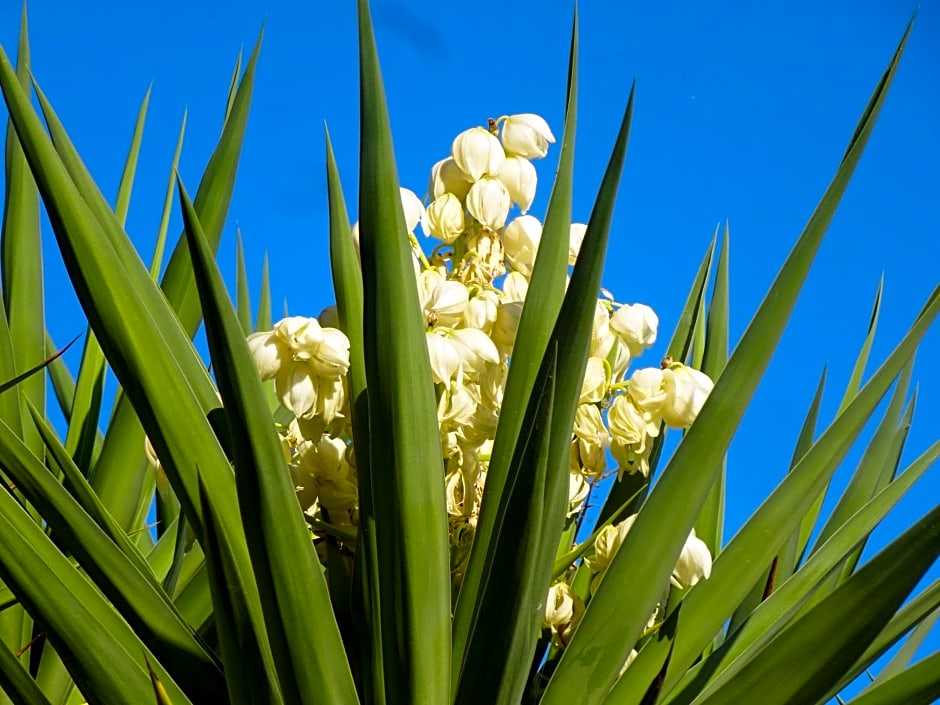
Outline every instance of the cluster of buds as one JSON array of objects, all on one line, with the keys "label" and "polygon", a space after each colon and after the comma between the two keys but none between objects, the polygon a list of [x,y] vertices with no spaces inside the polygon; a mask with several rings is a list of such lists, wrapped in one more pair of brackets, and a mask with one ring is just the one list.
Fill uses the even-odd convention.
[{"label": "cluster of buds", "polygon": [[[450,155],[432,166],[426,200],[402,187],[401,198],[414,259],[416,285],[438,404],[438,418],[450,528],[453,580],[459,585],[476,525],[517,328],[542,235],[542,223],[528,212],[535,198],[537,175],[531,160],[544,157],[555,139],[545,120],[531,113],[501,117],[460,133],[453,141]],[[596,304],[590,352],[572,432],[570,451],[569,517],[582,511],[594,484],[607,475],[608,456],[617,463],[617,472],[648,474],[653,441],[665,427],[688,428],[712,389],[711,380],[700,372],[668,359],[659,366],[629,371],[632,362],[657,341],[658,317],[648,305],[617,303],[606,290]],[[261,378],[274,381],[276,397],[294,419],[279,430],[301,503],[313,521],[342,528],[347,536],[354,536],[358,520],[356,471],[346,389],[350,342],[335,325],[335,308],[329,307],[316,318],[293,316],[247,338]],[[583,602],[564,581],[550,588],[543,624],[564,645],[584,608]],[[709,574],[711,557],[692,533],[673,574],[674,583],[686,587]],[[630,520],[602,531],[589,564],[599,579],[629,526]],[[575,264],[587,226],[574,222],[569,231],[569,265]],[[415,232],[419,227],[425,236],[440,240],[427,255]],[[351,232],[358,246],[358,223]]]}]

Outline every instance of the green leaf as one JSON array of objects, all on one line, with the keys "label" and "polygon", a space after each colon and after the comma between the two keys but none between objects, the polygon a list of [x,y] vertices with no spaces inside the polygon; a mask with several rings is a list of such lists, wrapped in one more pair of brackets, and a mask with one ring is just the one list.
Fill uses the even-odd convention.
[{"label": "green leaf", "polygon": [[[907,38],[907,32],[866,109],[836,175],[727,364],[694,424],[688,431],[643,506],[619,550],[565,652],[543,698],[543,705],[561,705],[575,700],[588,705],[603,701],[667,585],[673,568],[716,475],[722,458],[778,343],[829,222],[854,170],[884,99]],[[609,624],[618,624],[616,635],[610,631]],[[632,578],[638,574],[646,577],[641,582]]]},{"label": "green leaf", "polygon": [[51,705],[49,701],[25,668],[5,645],[0,644],[0,692],[11,698],[16,698],[15,702],[21,705]]},{"label": "green leaf", "polygon": [[184,110],[173,158],[170,169],[163,207],[150,267],[150,273],[153,280],[158,281],[162,265],[167,237],[175,187],[176,175],[181,154],[187,119],[187,111]]},{"label": "green leaf", "polygon": [[[758,691],[767,705],[791,703],[797,698],[802,702],[813,702],[824,695],[854,661],[888,621],[940,553],[940,505],[882,551],[824,600],[781,632],[731,677],[718,679],[694,701],[695,705],[718,705],[742,702]],[[781,680],[779,673],[788,673],[789,677]]]},{"label": "green leaf", "polygon": [[850,682],[862,672],[910,630],[924,620],[934,611],[940,607],[940,579],[938,579],[900,609],[840,680],[829,694],[833,694]]},{"label": "green leaf", "polygon": [[[11,115],[7,128],[5,158],[5,190],[0,243],[0,278],[3,288],[3,299],[15,364],[18,369],[46,359],[43,281],[43,263],[40,228],[38,192]],[[7,80],[15,83],[23,91],[28,91],[30,83],[30,53],[25,5],[21,20],[16,73],[10,68]],[[45,374],[39,374],[25,381],[20,388],[20,394],[41,409],[45,409]],[[22,430],[24,440],[33,452],[41,453],[42,441],[31,426],[24,424]],[[21,410],[21,416],[25,418],[25,410]]]},{"label": "green leaf", "polygon": [[[804,454],[812,447],[817,427],[820,408],[827,376],[827,367],[824,366],[812,401],[800,431],[788,471],[792,471]],[[801,525],[791,535],[778,555],[776,579],[778,583],[783,583],[797,570],[802,558],[802,553],[805,545],[801,543],[803,521]],[[816,506],[815,501],[810,511]],[[814,516],[812,524],[816,522]]]},{"label": "green leaf", "polygon": [[[705,344],[701,370],[714,381],[720,377],[728,358],[729,332],[729,250],[730,232],[726,222],[722,245],[719,254],[714,288],[707,315]],[[725,481],[726,457],[719,460],[722,467],[717,473],[709,494],[694,526],[697,535],[708,547],[713,557],[718,555],[722,547],[725,506]]]},{"label": "green leaf", "polygon": [[[260,35],[246,68],[220,137],[200,182],[195,201],[196,212],[214,249],[218,246],[232,192],[250,104],[256,65],[261,43]],[[116,514],[115,508],[126,504],[122,498],[141,495],[141,484],[147,471],[146,459],[141,450],[144,434],[130,401],[122,395],[118,400],[99,459],[96,464],[93,485],[105,503],[124,527],[131,530],[135,513]],[[179,317],[179,323],[172,324],[174,328],[181,325],[190,339],[198,328],[201,317],[187,246],[181,237],[170,258],[161,285],[166,302]],[[159,245],[152,265],[158,270]],[[195,496],[195,484],[189,491],[191,498]]]},{"label": "green leaf", "polygon": [[[883,276],[879,283],[874,302],[865,339],[858,355],[851,375],[839,407],[840,412],[849,403],[861,385],[861,381],[869,356],[874,339],[881,302],[883,287]],[[827,487],[817,498],[810,510],[803,519],[800,530],[796,556],[802,556],[808,545],[820,513],[826,494]]]},{"label": "green leaf", "polygon": [[258,641],[256,629],[246,617],[250,609],[245,601],[243,592],[239,589],[240,571],[231,558],[231,551],[219,529],[215,512],[208,500],[208,490],[199,476],[199,495],[205,520],[204,550],[207,569],[204,573],[211,592],[212,615],[219,642],[230,702],[234,705],[270,703],[276,705],[284,702],[272,670],[266,664],[262,645]]},{"label": "green leaf", "polygon": [[358,701],[324,578],[296,498],[294,485],[243,328],[229,300],[225,286],[188,195],[180,181],[179,190],[184,222],[205,321],[207,340],[231,438],[240,511],[283,697],[286,702],[312,702],[348,705]]},{"label": "green leaf", "polygon": [[496,522],[501,495],[509,479],[510,468],[522,429],[524,415],[564,297],[564,285],[568,264],[568,249],[571,220],[574,148],[577,113],[577,80],[578,18],[575,10],[572,29],[566,92],[565,121],[558,167],[547,209],[539,248],[530,280],[527,299],[539,303],[523,307],[517,329],[511,366],[506,381],[500,415],[472,547],[455,606],[452,645],[453,649],[451,687],[455,693],[471,631],[477,618],[478,603],[491,544],[500,541]]},{"label": "green leaf", "polygon": [[[0,578],[13,589],[29,612],[44,624],[47,636],[80,688],[96,695],[99,703],[147,702],[151,685],[140,657],[151,652],[98,591],[96,587],[59,552],[40,528],[7,491],[0,491],[0,532],[6,539],[0,543]],[[161,677],[175,702],[182,704],[189,702],[177,684],[160,668]],[[88,634],[101,635],[95,641],[94,648],[88,648]]]},{"label": "green leaf", "polygon": [[[55,541],[77,559],[82,568],[145,642],[151,645],[155,654],[174,675],[181,688],[196,699],[211,697],[223,681],[214,659],[179,616],[142,560],[132,560],[128,557],[132,549],[125,545],[124,550],[89,517],[75,500],[6,425],[0,424],[0,450],[5,470],[47,523]],[[68,457],[58,453],[58,460],[66,465]]]},{"label": "green leaf", "polygon": [[[686,360],[692,341],[692,333],[703,308],[718,234],[717,228],[708,249],[700,265],[667,350],[667,356],[672,357],[676,360]],[[650,482],[639,473],[631,473],[623,472],[613,485],[598,516],[597,525],[606,521],[627,498],[636,495],[638,489],[645,487],[640,493],[627,514],[633,514],[642,503],[649,489]],[[650,457],[650,476],[654,474],[667,430],[663,424],[659,436],[655,438]]]},{"label": "green leaf", "polygon": [[261,284],[255,330],[259,331],[271,330],[272,326],[272,313],[268,254],[264,255],[262,271]]},{"label": "green leaf", "polygon": [[[940,455],[940,441],[913,463],[897,480],[882,491],[837,531],[823,547],[815,554],[786,582],[759,605],[737,631],[730,634],[721,647],[687,672],[681,666],[688,661],[680,658],[672,675],[665,685],[665,702],[687,703],[693,699],[704,684],[726,669],[740,668],[750,650],[757,650],[793,619],[821,582],[836,569],[845,556],[868,535]],[[714,603],[721,585],[714,585],[710,580],[695,587],[686,599],[684,607],[688,616],[701,615],[698,623],[709,620],[709,609],[723,610]],[[732,577],[732,571],[736,566],[722,556],[726,586]],[[709,632],[709,627],[701,626],[702,632]],[[672,685],[677,679],[679,683],[673,691]],[[693,628],[694,620],[684,626]],[[695,650],[693,644],[686,652]]]},{"label": "green leaf", "polygon": [[377,566],[382,579],[381,627],[387,698],[391,702],[445,703],[449,696],[450,652],[450,572],[442,458],[438,429],[436,403],[425,336],[414,279],[412,256],[404,223],[384,93],[367,0],[359,0],[360,93],[360,245],[364,291],[363,332],[370,429],[370,467],[373,495],[383,500],[375,505]]},{"label": "green leaf", "polygon": [[901,673],[907,668],[917,652],[928,636],[940,617],[940,610],[936,610],[915,627],[898,651],[879,673],[872,685],[876,685]]},{"label": "green leaf", "polygon": [[519,702],[527,679],[531,656],[539,636],[546,590],[550,575],[544,560],[547,540],[543,534],[546,520],[559,505],[557,494],[551,486],[549,459],[558,348],[556,344],[549,350],[536,387],[531,395],[514,463],[519,469],[512,473],[503,493],[497,525],[501,528],[499,541],[492,544],[478,609],[485,619],[478,622],[469,642],[454,703],[460,705],[479,703],[509,704]]},{"label": "green leaf", "polygon": [[915,665],[882,681],[877,681],[855,698],[849,702],[853,705],[895,705],[899,703],[906,705],[931,705],[940,695],[940,653],[934,653]]},{"label": "green leaf", "polygon": [[360,686],[362,699],[371,705],[385,703],[384,686],[385,680],[380,610],[382,603],[376,546],[376,519],[372,499],[368,410],[363,334],[363,289],[361,268],[353,240],[341,184],[329,133],[325,130],[330,233],[330,263],[339,325],[350,340],[350,365],[347,375],[358,487],[359,525],[351,601],[352,618],[356,627],[361,677],[369,679],[369,684]]},{"label": "green leaf", "polygon": [[236,229],[236,308],[239,321],[245,336],[249,335],[252,331],[250,293],[240,227]]}]

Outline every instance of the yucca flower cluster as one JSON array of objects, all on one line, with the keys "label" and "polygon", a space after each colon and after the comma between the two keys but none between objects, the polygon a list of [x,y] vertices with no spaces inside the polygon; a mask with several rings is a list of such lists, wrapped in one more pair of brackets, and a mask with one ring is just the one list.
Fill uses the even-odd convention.
[{"label": "yucca flower cluster", "polygon": [[[475,529],[515,337],[542,232],[541,222],[528,212],[535,198],[537,175],[532,160],[544,157],[555,139],[546,121],[533,113],[490,119],[487,126],[468,129],[454,139],[450,155],[432,166],[426,205],[410,190],[401,188],[402,205],[414,257],[416,284],[426,328],[426,340],[438,402],[438,418],[450,528],[453,581],[458,586]],[[607,475],[609,454],[617,464],[617,471],[648,474],[652,442],[663,426],[684,429],[692,423],[713,385],[705,374],[666,358],[659,367],[640,368],[627,375],[632,362],[657,341],[658,317],[648,305],[617,303],[606,290],[596,305],[591,350],[573,428],[570,454],[569,517],[579,514],[597,482]],[[281,431],[301,503],[316,526],[332,526],[349,535],[357,526],[357,483],[345,384],[350,342],[338,328],[334,306],[314,318],[295,316],[282,319],[272,330],[254,333],[248,338],[262,379],[273,380],[278,401],[295,416]],[[594,557],[589,563],[599,578],[630,525],[627,520],[600,533]],[[578,612],[549,597],[545,626],[559,632],[571,627]],[[709,570],[711,557],[707,555],[691,569],[676,568],[687,587]],[[587,226],[576,222],[570,226],[569,265],[575,262]],[[415,232],[420,228],[424,236],[440,241],[426,254]],[[358,245],[358,223],[351,230]]]}]

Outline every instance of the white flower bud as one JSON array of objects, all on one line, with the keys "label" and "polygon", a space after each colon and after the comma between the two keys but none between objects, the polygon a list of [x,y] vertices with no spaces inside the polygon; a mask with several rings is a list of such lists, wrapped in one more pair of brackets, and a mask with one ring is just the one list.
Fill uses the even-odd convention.
[{"label": "white flower bud", "polygon": [[250,334],[247,339],[248,345],[254,359],[255,365],[262,380],[273,379],[278,373],[285,361],[290,359],[290,351],[287,345],[275,335],[274,331],[266,331]]},{"label": "white flower bud", "polygon": [[475,127],[460,133],[452,143],[452,157],[459,169],[473,181],[477,181],[486,174],[496,176],[499,172],[505,160],[505,153],[498,139],[487,130],[481,127]]},{"label": "white flower bud", "polygon": [[652,347],[656,340],[659,320],[654,311],[648,305],[638,304],[620,306],[613,314],[610,321],[610,327],[621,335],[621,339],[629,349],[632,356],[636,357],[641,354],[643,350]]},{"label": "white flower bud", "polygon": [[542,624],[542,628],[550,628],[557,633],[565,631],[568,626],[573,624],[584,610],[583,602],[571,589],[567,583],[559,582],[550,587],[547,595]]},{"label": "white flower bud", "polygon": [[528,286],[528,281],[524,275],[518,271],[513,271],[506,275],[503,282],[502,289],[504,301],[513,301],[524,302],[527,294]]},{"label": "white flower bud", "polygon": [[633,514],[617,524],[604,527],[599,533],[594,544],[595,554],[586,561],[593,572],[604,572],[610,564],[623,542],[627,534],[634,523],[637,515]]},{"label": "white flower bud", "polygon": [[508,153],[527,158],[543,158],[547,153],[549,143],[554,143],[555,139],[546,121],[540,116],[533,114],[518,114],[507,117],[503,122],[501,136],[504,149]]},{"label": "white flower bud", "polygon": [[464,311],[469,300],[469,291],[464,283],[454,280],[445,280],[437,271],[429,270],[419,274],[419,296],[426,319],[430,325],[452,326],[457,324],[462,318]]},{"label": "white flower bud", "polygon": [[502,353],[508,355],[513,347],[523,304],[519,302],[503,302],[499,307],[496,321],[493,328],[492,338]]},{"label": "white flower bud", "polygon": [[654,416],[658,416],[662,413],[663,405],[666,400],[666,392],[664,386],[664,375],[661,369],[652,367],[635,370],[627,383],[628,390],[636,405],[641,411],[646,412]]},{"label": "white flower bud", "polygon": [[534,200],[537,183],[537,175],[534,165],[527,159],[517,156],[508,156],[501,169],[498,177],[508,190],[512,201],[518,206],[523,214],[528,210]]},{"label": "white flower bud", "polygon": [[435,199],[429,206],[427,210],[427,220],[430,234],[449,244],[456,240],[462,233],[464,229],[464,207],[456,196],[448,192]]},{"label": "white flower bud", "polygon": [[485,227],[493,231],[500,230],[504,224],[511,206],[511,200],[509,192],[505,186],[498,178],[491,176],[483,176],[472,185],[467,195],[466,203],[467,209],[472,216]]},{"label": "white flower bud", "polygon": [[671,582],[679,588],[687,588],[693,586],[701,579],[709,579],[712,566],[712,557],[707,546],[701,539],[697,538],[694,528],[693,528],[683,548],[677,563],[672,573]]},{"label": "white flower bud", "polygon": [[665,397],[662,408],[663,418],[667,425],[674,428],[688,428],[694,421],[713,388],[714,384],[706,374],[685,365],[676,365],[662,372],[664,393]]},{"label": "white flower bud", "polygon": [[452,331],[451,340],[456,347],[464,370],[476,377],[482,374],[486,362],[497,364],[502,361],[496,346],[490,337],[480,330],[473,328],[465,328]]},{"label": "white flower bud", "polygon": [[523,215],[516,218],[507,225],[503,234],[503,242],[507,258],[514,268],[527,276],[531,274],[542,233],[542,225],[536,217],[529,215]]},{"label": "white flower bud", "polygon": [[433,380],[437,383],[449,384],[460,367],[460,355],[454,343],[443,335],[433,332],[427,332],[426,336]]},{"label": "white flower bud", "polygon": [[452,157],[448,157],[437,162],[432,168],[429,182],[428,191],[434,200],[449,192],[462,201],[465,197],[473,180],[462,171]]},{"label": "white flower bud", "polygon": [[470,299],[464,311],[464,327],[478,329],[489,335],[496,318],[498,310],[499,300],[497,292],[486,290],[478,293],[474,298]]},{"label": "white flower bud", "polygon": [[423,234],[427,237],[428,231],[425,209],[421,201],[414,192],[406,188],[400,187],[400,192],[407,233],[413,233],[416,227],[420,224]]},{"label": "white flower bud", "polygon": [[346,443],[340,438],[333,438],[327,434],[323,434],[317,443],[305,442],[299,455],[297,463],[300,467],[314,476],[317,480],[335,482],[345,479],[348,475],[349,467],[345,461]]},{"label": "white flower bud", "polygon": [[575,264],[584,238],[587,226],[581,223],[572,223],[570,227],[569,236],[569,265]]},{"label": "white flower bud", "polygon": [[583,475],[579,472],[569,472],[569,496],[568,500],[569,504],[567,516],[571,517],[579,512],[590,491],[590,486]]},{"label": "white flower bud", "polygon": [[601,401],[604,397],[606,393],[608,382],[604,360],[596,357],[590,357],[587,362],[584,379],[583,380],[578,404],[596,403]]},{"label": "white flower bud", "polygon": [[314,413],[317,402],[317,391],[309,366],[304,363],[292,363],[284,367],[275,379],[276,392],[282,404],[299,418],[311,417]]}]

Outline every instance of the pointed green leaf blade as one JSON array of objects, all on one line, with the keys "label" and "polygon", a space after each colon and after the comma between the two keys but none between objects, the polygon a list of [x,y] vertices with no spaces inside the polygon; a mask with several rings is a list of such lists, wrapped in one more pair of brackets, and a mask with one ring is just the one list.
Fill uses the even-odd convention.
[{"label": "pointed green leaf blade", "polygon": [[364,295],[363,331],[370,425],[370,467],[374,496],[383,500],[375,504],[378,566],[383,583],[381,613],[387,696],[390,702],[445,703],[449,696],[450,656],[450,570],[442,459],[433,382],[401,202],[380,69],[367,0],[359,0],[361,140],[359,223]]},{"label": "pointed green leaf blade", "polygon": [[282,691],[287,702],[316,702],[350,705],[358,700],[323,576],[298,504],[290,474],[245,333],[230,302],[221,277],[191,201],[180,181],[179,190],[185,227],[205,321],[208,344],[231,435],[240,510]]},{"label": "pointed green leaf blade", "polygon": [[[543,698],[543,705],[561,705],[576,699],[587,705],[600,702],[607,694],[631,648],[637,640],[669,580],[669,576],[717,472],[719,464],[779,340],[828,225],[860,157],[895,72],[909,33],[909,27],[865,111],[836,175],[738,345],[699,416],[684,437],[665,471],[649,496],[626,537],[565,652]],[[615,638],[609,633],[609,624],[620,625]],[[630,578],[636,575],[648,576],[641,582]],[[666,515],[673,517],[667,524],[660,520]],[[712,467],[711,473],[700,470]]]}]

